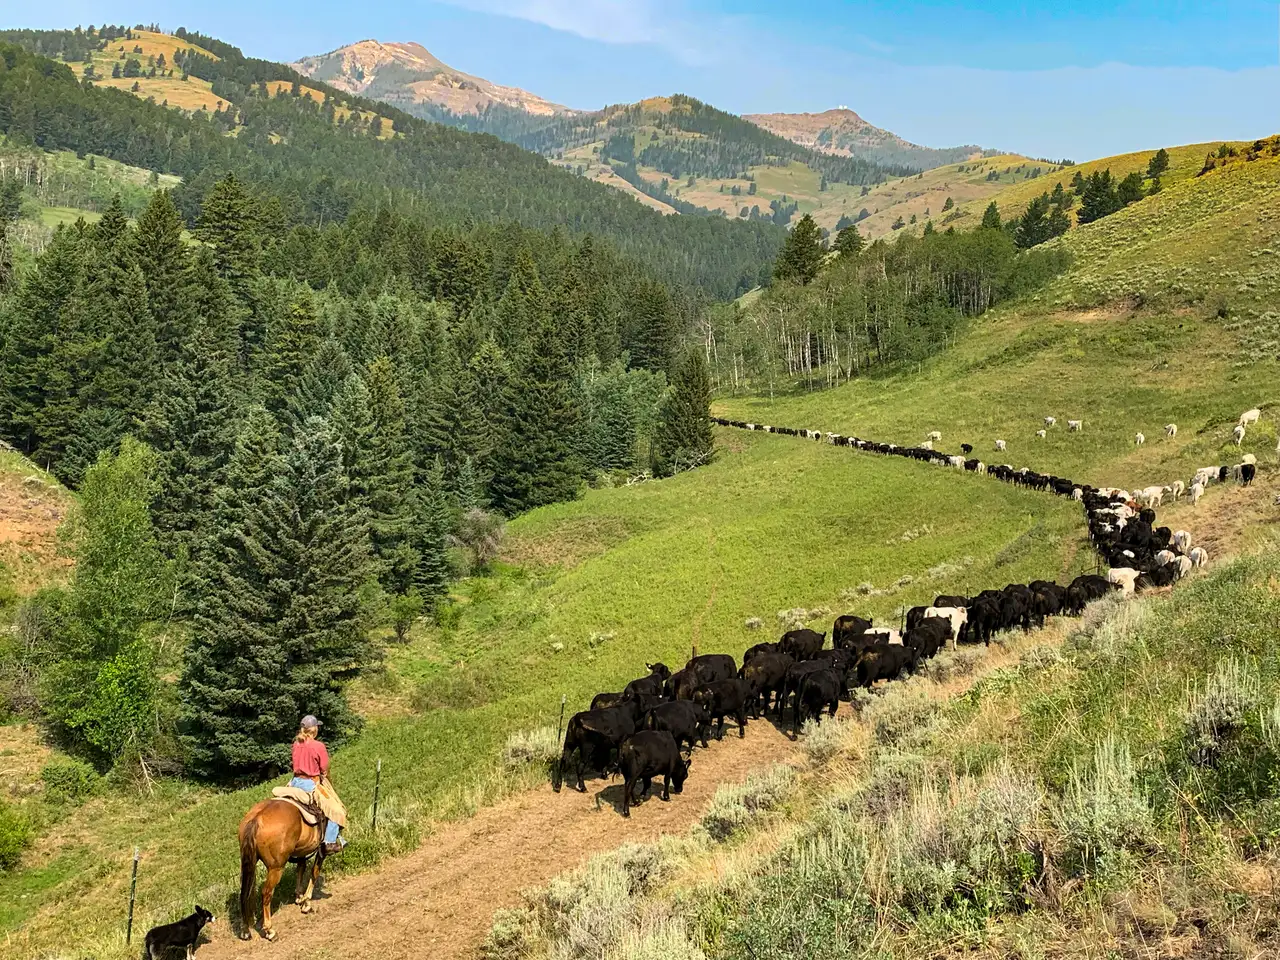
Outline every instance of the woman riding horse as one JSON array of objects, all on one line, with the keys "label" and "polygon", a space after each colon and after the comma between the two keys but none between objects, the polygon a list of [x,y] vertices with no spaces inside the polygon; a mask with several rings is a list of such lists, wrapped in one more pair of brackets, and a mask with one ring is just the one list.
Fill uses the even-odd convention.
[{"label": "woman riding horse", "polygon": [[[320,722],[309,714],[302,721],[293,745],[293,778],[289,786],[308,792],[327,820],[325,829],[307,823],[297,805],[283,799],[269,799],[256,804],[240,823],[241,880],[240,901],[242,920],[241,940],[251,939],[251,897],[256,880],[256,865],[260,859],[267,869],[262,891],[262,934],[267,941],[276,939],[271,916],[271,902],[286,863],[295,863],[297,874],[295,901],[309,914],[312,888],[318,881],[322,864],[327,853],[340,851],[345,842],[338,834],[346,819],[345,812],[328,778],[329,760],[326,748],[317,738]],[[314,857],[310,869],[307,861]]]}]

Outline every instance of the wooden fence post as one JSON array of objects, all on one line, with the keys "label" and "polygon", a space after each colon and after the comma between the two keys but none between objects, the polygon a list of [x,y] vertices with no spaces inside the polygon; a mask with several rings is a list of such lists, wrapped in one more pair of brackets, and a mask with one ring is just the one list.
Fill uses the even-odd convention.
[{"label": "wooden fence post", "polygon": [[373,802],[372,822],[371,829],[376,831],[379,804],[381,771],[382,767],[381,758],[378,758],[376,765],[375,782],[375,788]]}]

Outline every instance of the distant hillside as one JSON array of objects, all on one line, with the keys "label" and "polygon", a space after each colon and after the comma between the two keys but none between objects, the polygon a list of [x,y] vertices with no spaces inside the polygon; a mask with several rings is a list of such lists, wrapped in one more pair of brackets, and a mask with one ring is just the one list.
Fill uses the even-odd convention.
[{"label": "distant hillside", "polygon": [[983,149],[975,144],[943,149],[933,149],[912,143],[887,130],[874,126],[845,106],[820,113],[799,113],[746,114],[743,118],[787,139],[815,150],[836,155],[859,157],[881,163],[909,166],[922,170],[959,162],[983,155]]},{"label": "distant hillside", "polygon": [[321,55],[304,57],[292,65],[302,74],[329,84],[337,89],[394,104],[410,110],[418,105],[431,105],[456,115],[477,115],[495,106],[508,108],[543,118],[573,112],[565,107],[518,88],[499,85],[449,67],[418,43],[383,43],[373,40],[364,40]]},{"label": "distant hillside", "polygon": [[[19,143],[96,155],[183,178],[178,200],[190,218],[217,176],[231,170],[255,186],[270,184],[283,199],[285,222],[325,225],[393,194],[439,224],[514,222],[539,231],[568,226],[572,235],[605,238],[629,259],[677,287],[698,288],[715,298],[730,298],[756,285],[767,273],[783,235],[772,223],[741,225],[656,216],[633,198],[581,180],[514,146],[424,122],[399,109],[306,77],[287,65],[245,56],[236,46],[196,32],[113,27],[94,31],[10,31],[0,38],[57,57],[67,66],[47,73],[31,90],[13,90],[11,103],[0,102],[0,128]],[[93,98],[91,110],[103,112],[98,126],[66,115],[63,103],[87,76],[111,78],[117,65],[127,85],[98,80],[86,86],[121,86],[121,101]],[[179,105],[159,87],[164,84],[212,98],[213,104]],[[174,110],[132,110],[139,100],[202,116],[209,122],[179,122]]]}]

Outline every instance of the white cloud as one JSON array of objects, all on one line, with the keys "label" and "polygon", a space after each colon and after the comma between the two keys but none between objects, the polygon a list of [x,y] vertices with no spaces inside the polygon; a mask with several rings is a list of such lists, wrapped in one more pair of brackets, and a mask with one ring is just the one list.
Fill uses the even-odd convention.
[{"label": "white cloud", "polygon": [[613,44],[650,44],[662,47],[689,64],[704,64],[715,57],[699,40],[708,30],[707,25],[695,25],[687,20],[683,11],[660,0],[442,0],[452,5],[475,11],[520,19],[596,41]]}]

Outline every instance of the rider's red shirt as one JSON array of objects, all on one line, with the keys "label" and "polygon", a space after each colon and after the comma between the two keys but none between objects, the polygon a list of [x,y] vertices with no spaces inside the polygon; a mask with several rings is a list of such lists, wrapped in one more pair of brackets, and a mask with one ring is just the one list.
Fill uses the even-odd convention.
[{"label": "rider's red shirt", "polygon": [[292,749],[292,763],[294,773],[304,775],[309,778],[315,779],[327,775],[329,760],[325,746],[319,740],[311,739],[300,742],[294,742]]}]

